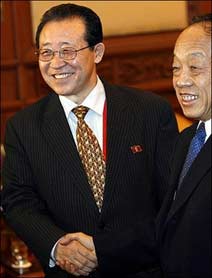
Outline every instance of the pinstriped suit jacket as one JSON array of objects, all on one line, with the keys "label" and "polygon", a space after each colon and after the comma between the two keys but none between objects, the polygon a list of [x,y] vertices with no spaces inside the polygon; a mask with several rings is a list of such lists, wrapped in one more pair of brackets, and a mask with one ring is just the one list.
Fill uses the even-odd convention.
[{"label": "pinstriped suit jacket", "polygon": [[[148,92],[144,92],[124,87],[113,86],[104,82],[107,104],[107,159],[106,180],[103,207],[100,215],[96,205],[84,171],[68,124],[62,107],[56,94],[52,93],[35,104],[19,112],[8,121],[6,132],[5,147],[7,153],[3,168],[3,180],[4,186],[2,198],[2,202],[6,219],[19,236],[24,240],[41,262],[49,277],[66,277],[66,273],[57,268],[50,270],[48,266],[51,249],[57,240],[67,232],[76,232],[81,231],[91,235],[95,235],[123,229],[144,218],[153,219],[157,213],[164,195],[167,189],[167,181],[169,169],[168,164],[174,140],[177,134],[176,120],[168,103],[160,97]],[[133,152],[131,147],[139,145],[139,152]],[[103,277],[102,273],[95,277]]]}]

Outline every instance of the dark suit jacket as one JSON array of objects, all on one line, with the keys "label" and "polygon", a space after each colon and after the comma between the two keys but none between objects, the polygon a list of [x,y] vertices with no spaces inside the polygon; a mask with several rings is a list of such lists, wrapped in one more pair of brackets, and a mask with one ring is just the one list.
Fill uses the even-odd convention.
[{"label": "dark suit jacket", "polygon": [[173,277],[188,278],[192,277],[207,278],[212,277],[211,236],[212,236],[211,225],[211,135],[208,139],[197,157],[193,163],[188,173],[183,182],[174,202],[173,201],[173,196],[178,184],[178,180],[188,149],[191,140],[194,135],[196,128],[195,124],[183,131],[176,146],[172,165],[173,169],[171,179],[170,189],[166,197],[157,221],[160,253],[162,266],[167,277]]},{"label": "dark suit jacket", "polygon": [[[123,87],[114,86],[104,83],[106,94],[108,115],[107,122],[107,159],[106,180],[103,207],[101,215],[96,205],[68,124],[64,112],[57,95],[53,93],[20,112],[8,121],[6,132],[5,148],[7,153],[3,169],[3,175],[4,185],[2,202],[6,219],[17,233],[24,240],[41,262],[49,277],[66,277],[66,273],[57,268],[49,269],[48,265],[51,250],[56,241],[67,232],[76,232],[80,231],[92,235],[98,235],[109,232],[128,228],[134,223],[145,218],[153,219],[157,213],[164,195],[167,189],[168,163],[174,139],[177,133],[176,122],[172,111],[168,103],[159,96]],[[142,151],[133,153],[131,146],[140,145]]]}]

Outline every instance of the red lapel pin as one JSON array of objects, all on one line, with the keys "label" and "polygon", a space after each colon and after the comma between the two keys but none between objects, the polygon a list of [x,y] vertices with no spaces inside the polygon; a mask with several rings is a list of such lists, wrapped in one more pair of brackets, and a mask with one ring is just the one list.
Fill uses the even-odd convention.
[{"label": "red lapel pin", "polygon": [[143,147],[140,145],[134,145],[130,147],[133,154],[134,153],[138,153],[143,151]]}]

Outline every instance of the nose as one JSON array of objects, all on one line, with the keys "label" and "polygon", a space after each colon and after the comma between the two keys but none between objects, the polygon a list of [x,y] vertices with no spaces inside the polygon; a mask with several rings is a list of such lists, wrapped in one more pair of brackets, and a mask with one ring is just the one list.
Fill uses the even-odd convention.
[{"label": "nose", "polygon": [[192,80],[189,74],[188,70],[185,69],[181,71],[177,76],[173,76],[173,80],[177,87],[182,88],[180,87],[185,87],[193,85],[192,84]]},{"label": "nose", "polygon": [[66,63],[63,58],[60,58],[59,53],[60,52],[56,51],[55,50],[54,55],[51,61],[50,62],[50,67],[55,68],[53,69],[62,67],[65,65],[66,65]]}]

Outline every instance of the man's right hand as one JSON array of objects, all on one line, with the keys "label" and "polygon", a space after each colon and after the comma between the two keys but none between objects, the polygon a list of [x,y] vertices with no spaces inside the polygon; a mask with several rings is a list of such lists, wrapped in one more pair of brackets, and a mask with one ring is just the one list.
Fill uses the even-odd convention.
[{"label": "man's right hand", "polygon": [[59,241],[55,249],[55,257],[57,264],[58,265],[63,269],[72,274],[76,276],[82,275],[86,276],[96,268],[97,264],[97,259],[95,254],[95,250],[92,250],[87,248],[78,241],[74,239],[64,242],[63,237],[62,240],[63,244]]}]

